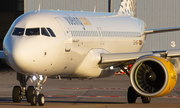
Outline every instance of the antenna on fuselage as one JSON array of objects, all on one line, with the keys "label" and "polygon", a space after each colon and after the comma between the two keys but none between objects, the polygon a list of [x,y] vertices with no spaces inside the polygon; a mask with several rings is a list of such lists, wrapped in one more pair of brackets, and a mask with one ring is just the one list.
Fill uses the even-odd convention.
[{"label": "antenna on fuselage", "polygon": [[40,12],[40,8],[41,4],[39,3],[38,11]]},{"label": "antenna on fuselage", "polygon": [[94,7],[94,12],[96,12],[96,4]]}]

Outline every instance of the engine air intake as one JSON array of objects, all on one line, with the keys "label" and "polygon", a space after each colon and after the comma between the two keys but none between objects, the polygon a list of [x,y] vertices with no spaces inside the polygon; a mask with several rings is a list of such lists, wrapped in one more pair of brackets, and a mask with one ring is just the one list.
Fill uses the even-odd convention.
[{"label": "engine air intake", "polygon": [[149,93],[153,93],[158,91],[163,87],[165,80],[165,76],[163,68],[157,63],[153,61],[145,61],[145,62],[140,64],[136,69],[135,73],[135,77],[136,85],[143,91]]}]

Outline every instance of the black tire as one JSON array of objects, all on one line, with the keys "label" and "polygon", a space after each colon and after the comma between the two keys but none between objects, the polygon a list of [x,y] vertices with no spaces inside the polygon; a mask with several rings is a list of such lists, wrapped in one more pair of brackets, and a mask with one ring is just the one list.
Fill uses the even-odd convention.
[{"label": "black tire", "polygon": [[31,106],[35,106],[37,103],[37,96],[34,94],[32,94],[31,97]]},{"label": "black tire", "polygon": [[137,98],[137,94],[133,87],[131,85],[128,89],[127,97],[128,103],[135,103]]},{"label": "black tire", "polygon": [[19,86],[14,86],[12,94],[13,102],[21,102],[22,97],[21,94],[21,87]]},{"label": "black tire", "polygon": [[26,93],[27,102],[31,102],[31,98],[32,94],[35,94],[35,91],[34,86],[28,86]]},{"label": "black tire", "polygon": [[151,99],[152,98],[146,97],[141,96],[142,102],[142,103],[146,103],[146,104],[150,103]]},{"label": "black tire", "polygon": [[38,102],[39,106],[43,106],[45,103],[45,99],[43,94],[39,94],[38,98]]}]

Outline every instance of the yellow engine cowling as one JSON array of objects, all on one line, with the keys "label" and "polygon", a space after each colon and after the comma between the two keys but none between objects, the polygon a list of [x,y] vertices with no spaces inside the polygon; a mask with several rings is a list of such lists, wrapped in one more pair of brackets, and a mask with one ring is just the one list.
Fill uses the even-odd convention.
[{"label": "yellow engine cowling", "polygon": [[130,76],[130,80],[133,87],[140,95],[153,98],[154,97],[158,97],[166,95],[171,92],[174,88],[176,84],[177,80],[177,73],[175,69],[174,68],[173,64],[169,61],[165,59],[160,57],[151,56],[147,56],[138,60],[133,66],[131,70]]}]

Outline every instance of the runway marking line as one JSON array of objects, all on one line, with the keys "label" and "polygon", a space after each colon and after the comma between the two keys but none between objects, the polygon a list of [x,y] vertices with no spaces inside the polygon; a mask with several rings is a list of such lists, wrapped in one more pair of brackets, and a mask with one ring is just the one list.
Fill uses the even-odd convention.
[{"label": "runway marking line", "polygon": [[180,90],[180,88],[174,88],[174,90]]},{"label": "runway marking line", "polygon": [[98,98],[103,97],[126,97],[124,96],[73,96],[75,95],[70,96],[60,95],[45,95],[45,97],[100,97]]},{"label": "runway marking line", "polygon": [[180,98],[180,96],[163,96],[163,98]]},{"label": "runway marking line", "polygon": [[61,89],[77,89],[75,90],[80,89],[88,89],[101,90],[120,90],[121,89],[126,90],[128,88],[58,88]]},{"label": "runway marking line", "polygon": [[[77,97],[86,98],[90,97],[97,98],[105,98],[103,97],[116,98],[121,97],[122,98],[126,98],[126,96],[79,96],[71,95],[73,96],[60,95],[45,95],[45,97]],[[162,97],[158,97],[161,98],[180,98],[180,96],[164,96]]]},{"label": "runway marking line", "polygon": [[[126,96],[79,96],[71,95],[73,96],[61,95],[43,95],[46,97],[80,97],[84,98],[82,97],[86,98],[90,97],[101,98],[107,97],[112,98],[126,98]],[[180,98],[180,96],[164,96],[162,97],[158,97],[161,98]],[[0,96],[2,98],[3,97],[10,98],[13,96]]]},{"label": "runway marking line", "polygon": [[[127,90],[129,88],[58,88],[61,89],[75,89],[73,90],[82,89],[86,89],[99,90]],[[180,88],[174,88],[174,90],[180,90]]]}]

